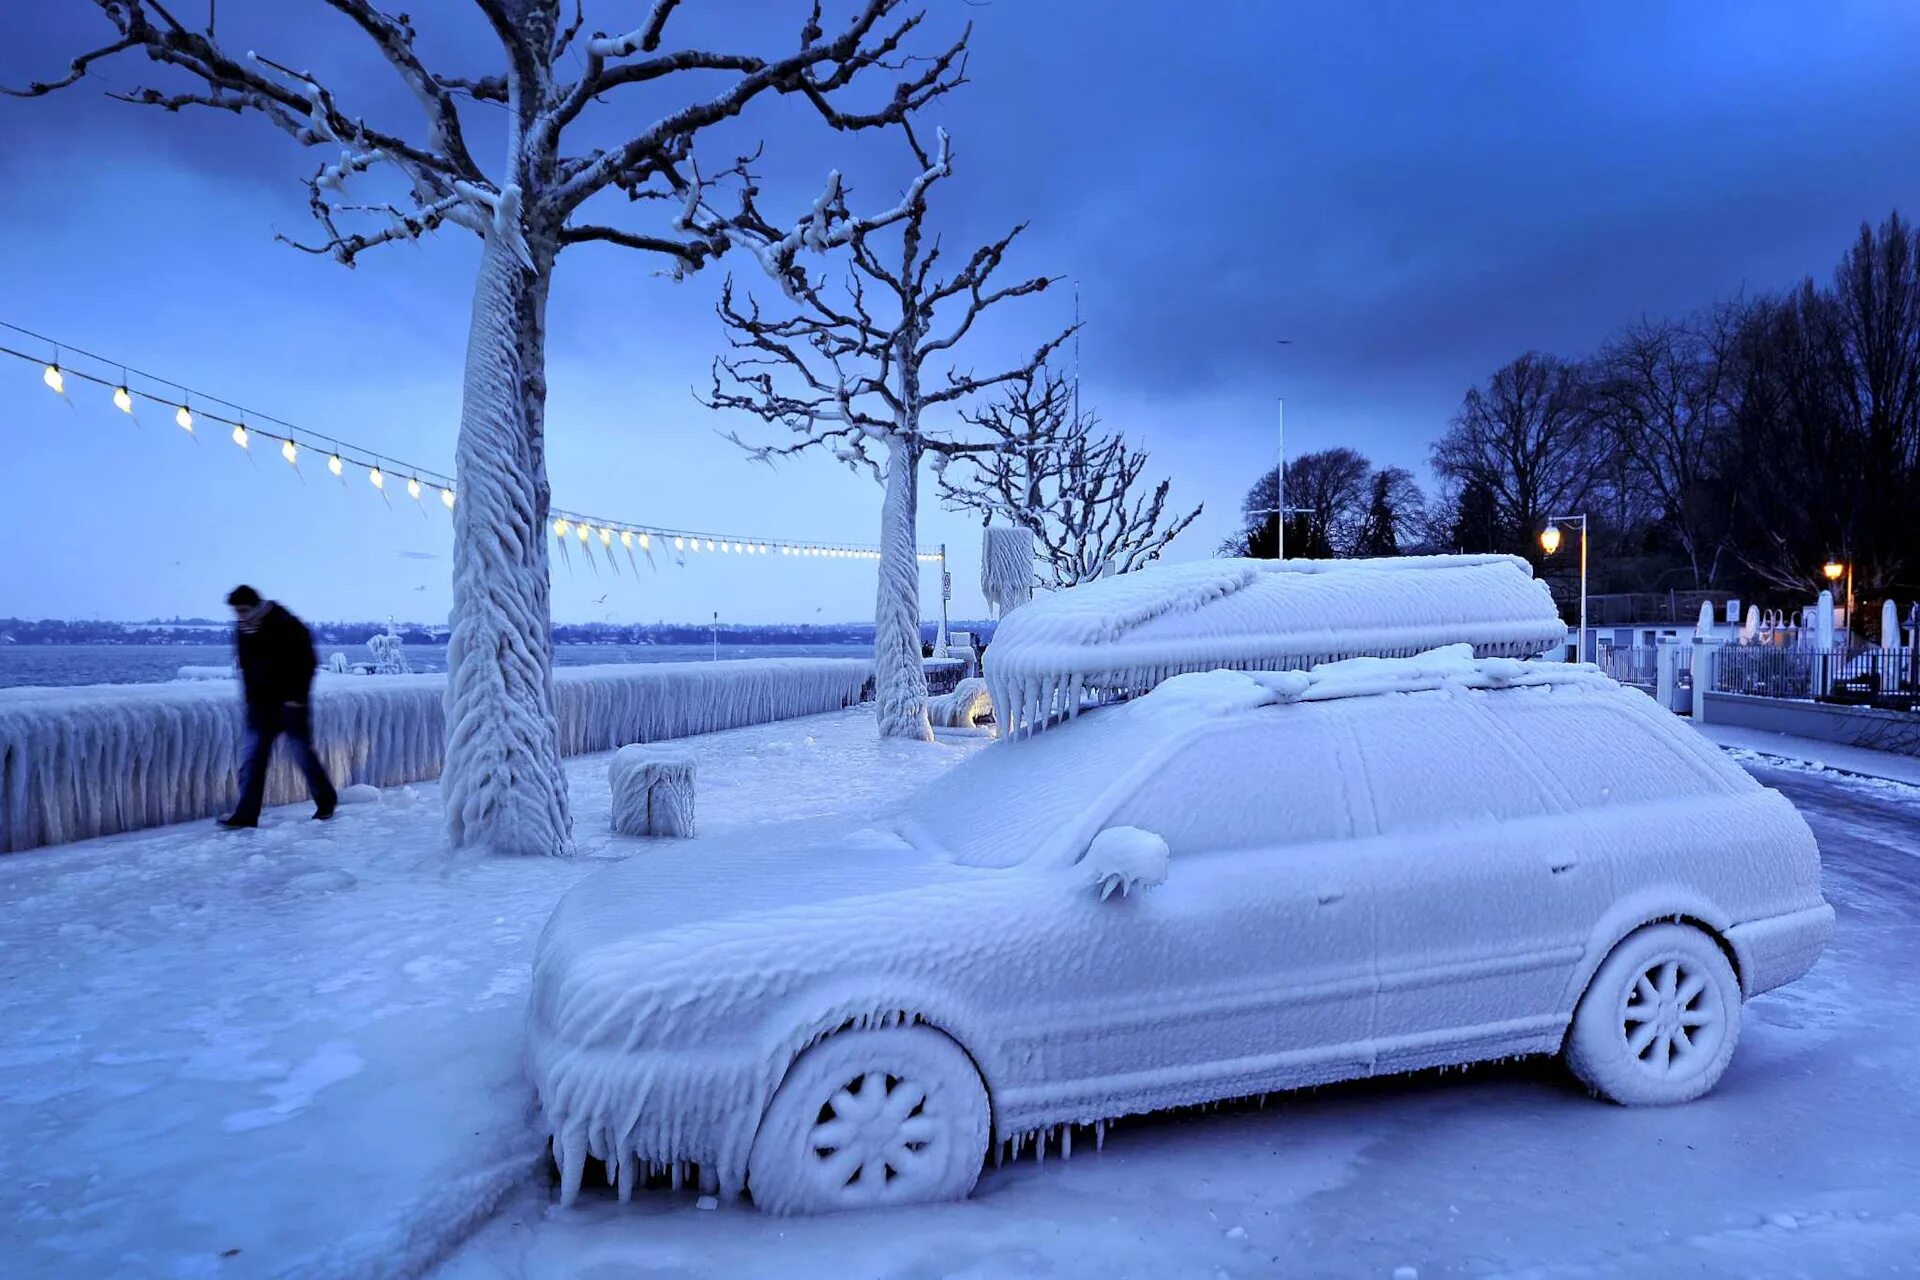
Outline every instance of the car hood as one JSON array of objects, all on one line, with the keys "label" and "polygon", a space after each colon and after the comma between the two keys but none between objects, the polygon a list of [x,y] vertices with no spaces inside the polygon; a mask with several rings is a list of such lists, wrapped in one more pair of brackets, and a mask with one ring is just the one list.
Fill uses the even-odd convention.
[{"label": "car hood", "polygon": [[[750,829],[716,839],[702,838],[649,849],[588,876],[562,898],[542,933],[535,963],[544,980],[567,980],[615,962],[632,973],[664,972],[693,956],[710,972],[732,957],[735,967],[756,964],[755,952],[788,949],[804,936],[817,946],[833,933],[836,920],[856,929],[876,898],[920,899],[922,891],[955,881],[1011,874],[960,867],[918,849],[885,829],[824,821]],[[941,895],[936,892],[926,908],[933,911]],[[914,908],[897,903],[890,915]]]}]

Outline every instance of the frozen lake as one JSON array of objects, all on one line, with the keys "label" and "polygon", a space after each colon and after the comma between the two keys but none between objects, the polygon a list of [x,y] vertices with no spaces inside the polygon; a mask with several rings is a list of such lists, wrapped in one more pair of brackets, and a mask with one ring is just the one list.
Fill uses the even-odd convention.
[{"label": "frozen lake", "polygon": [[[0,645],[0,686],[69,686],[108,683],[156,683],[174,679],[182,666],[221,666],[231,662],[231,648],[220,644],[144,645],[76,644],[72,645]],[[871,645],[721,644],[716,648],[706,644],[602,645],[558,645],[555,652],[556,666],[576,666],[629,662],[678,662],[720,659],[789,657],[859,657],[871,654]],[[407,648],[408,661],[416,671],[444,671],[445,647],[420,645]],[[365,645],[332,645],[318,644],[322,662],[334,651],[345,652],[350,661],[368,661]]]}]

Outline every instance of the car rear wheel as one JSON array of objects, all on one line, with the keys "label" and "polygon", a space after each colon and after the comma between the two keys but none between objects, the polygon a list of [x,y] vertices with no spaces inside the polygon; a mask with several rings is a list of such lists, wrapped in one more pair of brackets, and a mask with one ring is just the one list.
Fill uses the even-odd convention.
[{"label": "car rear wheel", "polygon": [[765,1113],[749,1157],[749,1188],[757,1205],[775,1214],[813,1213],[964,1198],[972,1189],[984,1160],[990,1120],[987,1094],[972,1061],[949,1037],[928,1027],[911,1026],[839,1033],[811,1047],[794,1063]]},{"label": "car rear wheel", "polygon": [[1642,927],[1620,942],[1597,970],[1575,1012],[1565,1055],[1572,1072],[1596,1095],[1624,1105],[1663,1105],[1693,1100],[1712,1088],[1726,1069],[1738,1041],[1742,996],[1734,970],[1716,941],[1698,928],[1670,922]]}]

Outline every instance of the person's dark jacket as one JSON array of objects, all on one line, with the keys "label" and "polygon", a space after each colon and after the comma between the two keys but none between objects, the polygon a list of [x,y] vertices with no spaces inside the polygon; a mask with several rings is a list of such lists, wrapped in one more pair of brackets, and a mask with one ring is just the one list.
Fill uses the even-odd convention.
[{"label": "person's dark jacket", "polygon": [[301,620],[277,603],[271,603],[255,630],[238,629],[235,637],[247,706],[269,710],[287,703],[307,703],[318,661],[310,631]]}]

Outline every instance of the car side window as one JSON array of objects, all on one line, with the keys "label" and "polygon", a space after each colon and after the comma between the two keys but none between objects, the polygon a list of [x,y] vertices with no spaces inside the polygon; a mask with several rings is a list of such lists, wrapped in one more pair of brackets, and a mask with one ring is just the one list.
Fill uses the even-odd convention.
[{"label": "car side window", "polygon": [[1366,787],[1360,803],[1369,804],[1379,834],[1406,835],[1538,816],[1553,810],[1536,775],[1513,756],[1512,750],[1464,698],[1471,694],[1407,694],[1354,702],[1346,719],[1358,742]]},{"label": "car side window", "polygon": [[1108,825],[1136,826],[1160,834],[1175,856],[1213,850],[1269,848],[1352,836],[1352,814],[1335,735],[1318,705],[1266,708],[1187,742],[1108,820]]},{"label": "car side window", "polygon": [[1726,792],[1724,784],[1630,710],[1593,697],[1575,701],[1552,694],[1500,694],[1501,704],[1488,708],[1511,737],[1516,749],[1540,761],[1577,808],[1587,809],[1652,802],[1675,797]]}]

